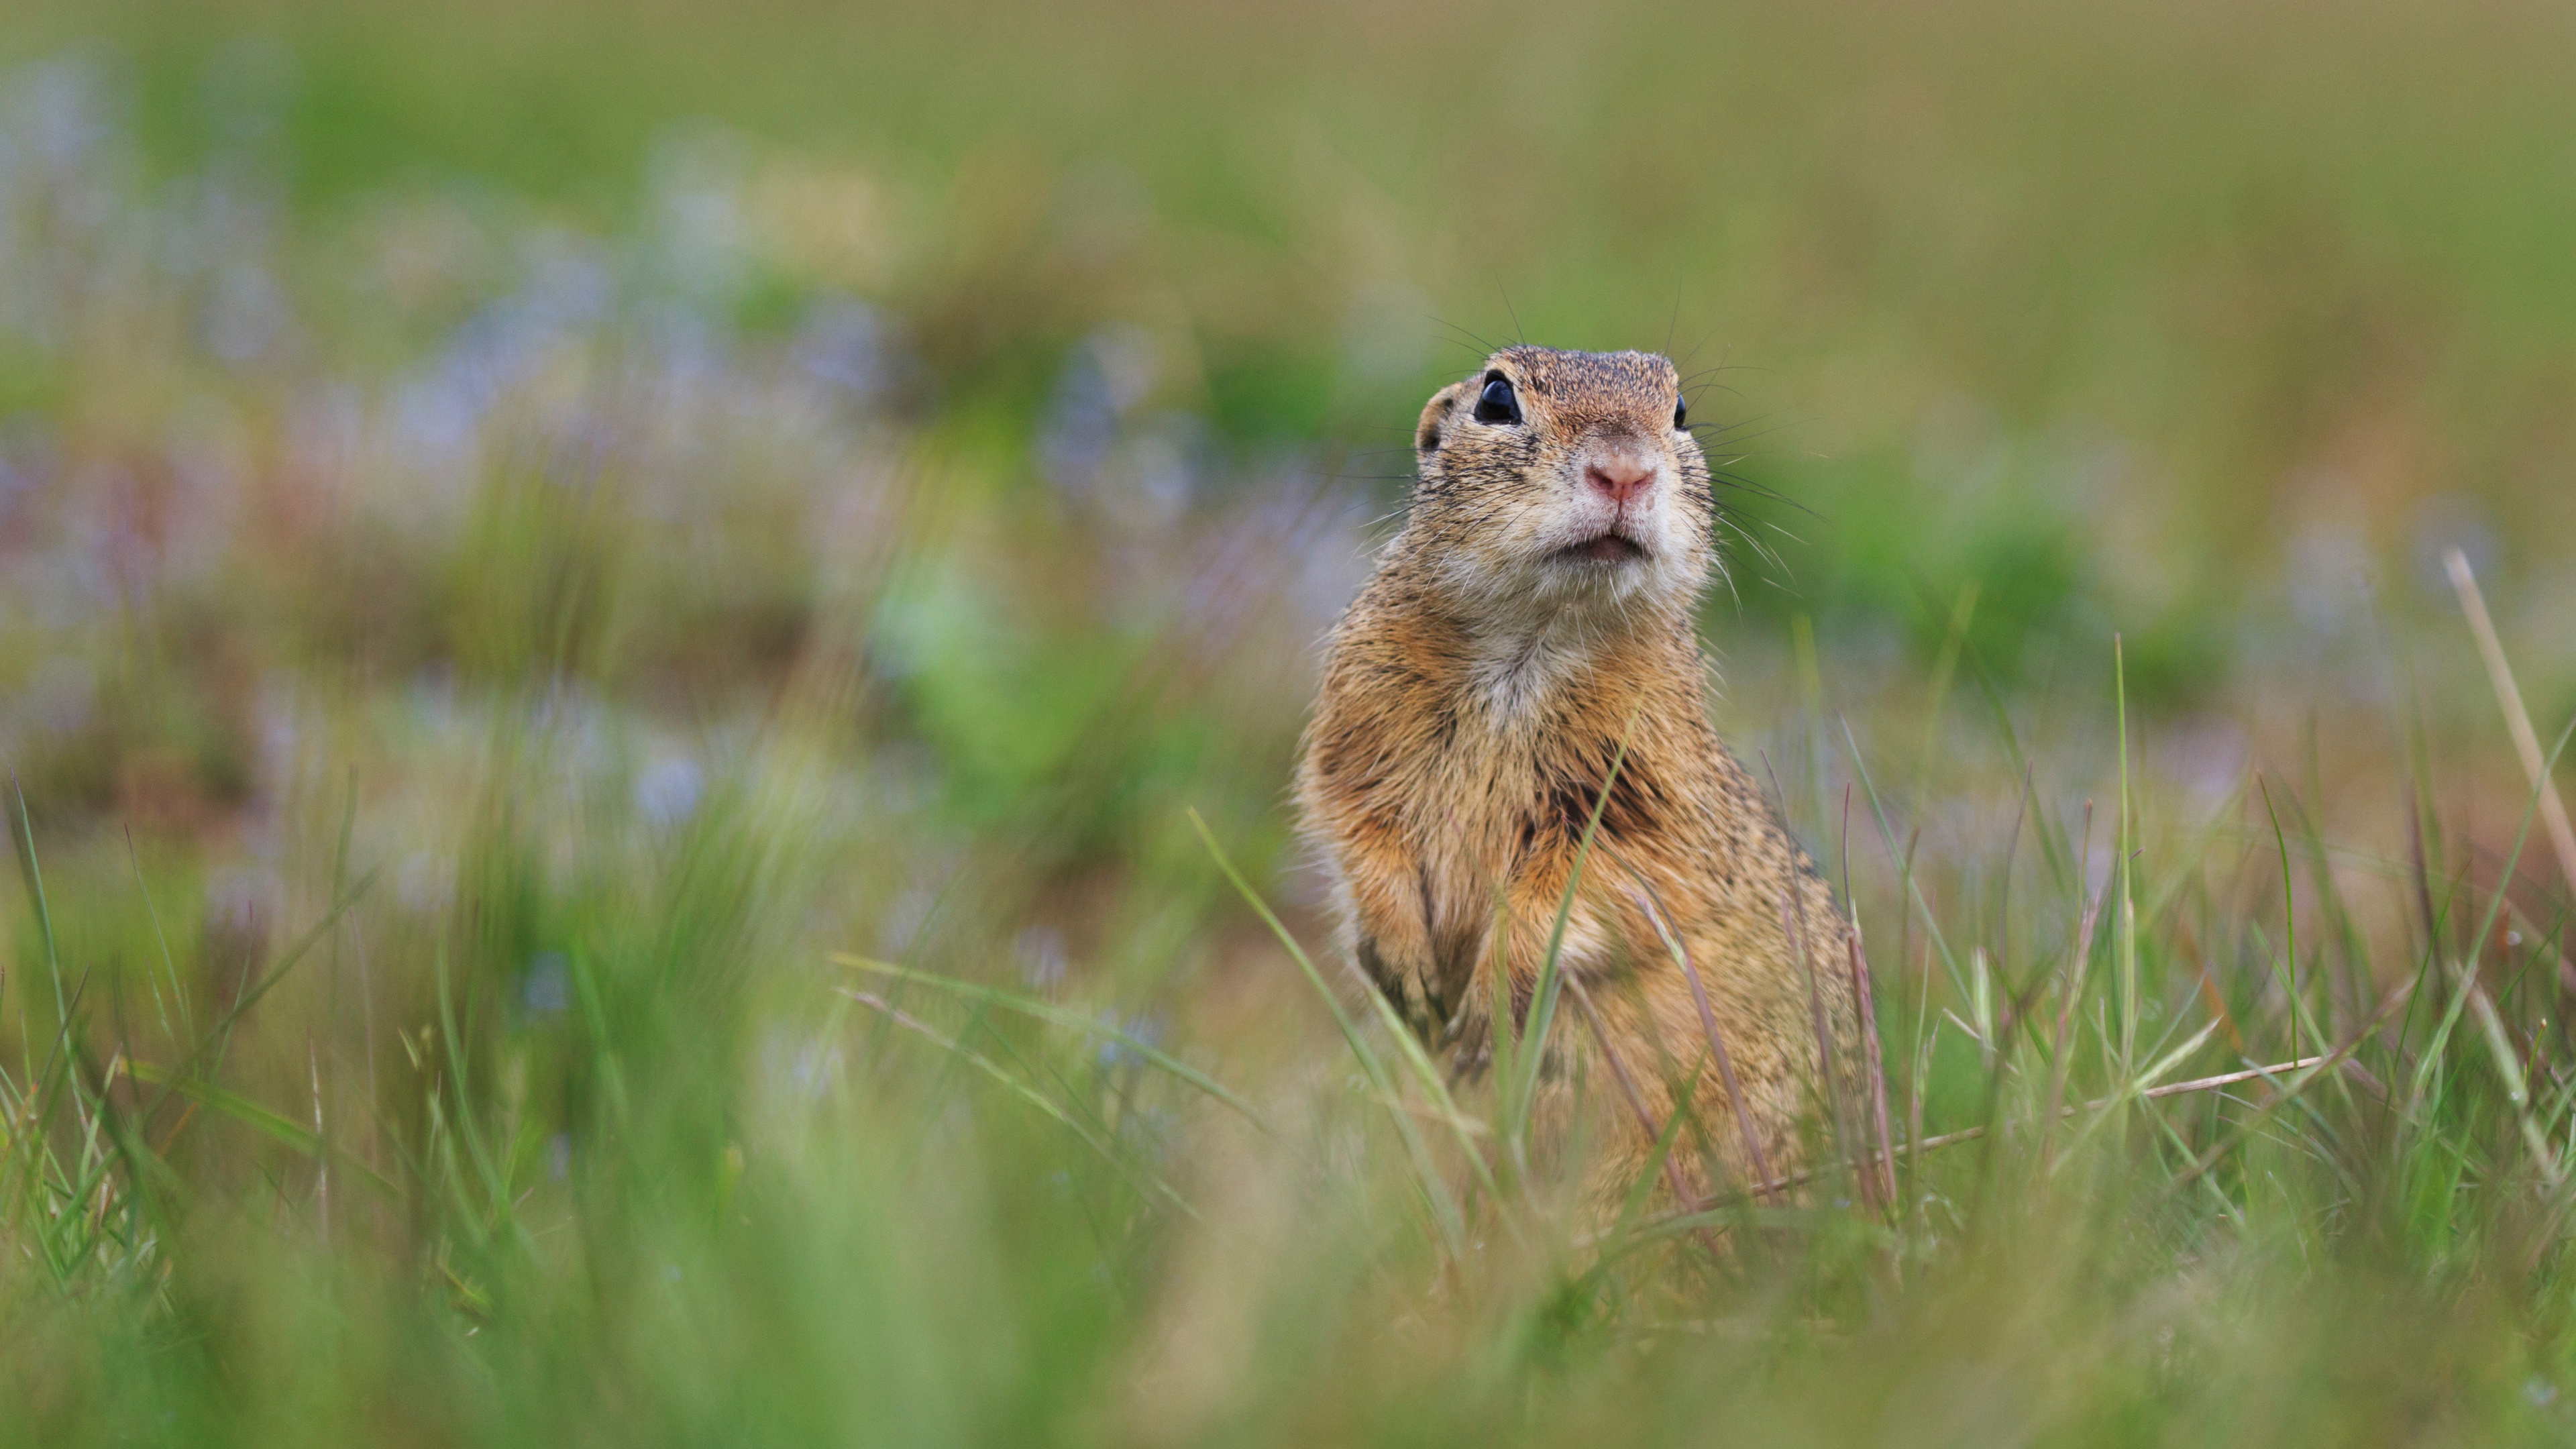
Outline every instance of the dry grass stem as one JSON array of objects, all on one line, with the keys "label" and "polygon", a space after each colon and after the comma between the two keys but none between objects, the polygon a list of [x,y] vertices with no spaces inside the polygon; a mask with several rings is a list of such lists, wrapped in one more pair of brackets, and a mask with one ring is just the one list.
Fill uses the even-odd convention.
[{"label": "dry grass stem", "polygon": [[[1830,1024],[1822,999],[1821,986],[1804,926],[1804,910],[1789,891],[1783,891],[1780,904],[1782,923],[1807,978],[1813,1027],[1819,1050],[1820,1078],[1837,1141],[1846,1151],[1853,1134],[1849,1115],[1834,1064],[1835,1044]],[[1862,1198],[1876,1208],[1876,1174],[1862,1174],[1859,1181]]]},{"label": "dry grass stem", "polygon": [[[1621,1055],[1617,1051],[1588,992],[1577,976],[1569,972],[1562,978],[1585,1019],[1621,1093],[1650,1143],[1663,1141],[1663,1127],[1656,1122]],[[1663,1170],[1677,1203],[1696,1204],[1699,1199],[1691,1190],[1674,1156],[1668,1151],[1663,1154]]]},{"label": "dry grass stem", "polygon": [[1880,1171],[1879,1193],[1883,1202],[1893,1205],[1897,1200],[1890,1121],[1872,978],[1864,954],[1860,925],[1855,917],[1849,927],[1849,960],[1863,1040],[1866,1101],[1872,1116]]},{"label": "dry grass stem", "polygon": [[2462,551],[2454,547],[2445,553],[2445,565],[2468,620],[2520,760],[2539,798],[2541,814],[2572,899],[2576,901],[2576,832],[2561,797],[2547,775],[2547,761],[2473,573]]},{"label": "dry grass stem", "polygon": [[[2334,1056],[2314,1056],[2149,1088],[2137,1094],[2140,1098],[2157,1099],[2212,1090],[2242,1082],[2322,1065],[2333,1065]],[[1826,1171],[1848,1169],[1858,1172],[1865,1167],[1886,1165],[1873,1157],[1820,1165],[1760,1184],[1760,1191],[1774,1195],[1810,1182]],[[1986,1137],[1989,1128],[1982,1125],[1895,1146],[1890,1156],[1920,1154]],[[2105,1110],[2120,1101],[2116,1096],[2058,1108],[2055,1115],[2063,1119]],[[1746,1195],[1741,1193],[1729,1201],[1740,1201]]]},{"label": "dry grass stem", "polygon": [[1747,1162],[1757,1184],[1767,1183],[1771,1177],[1767,1159],[1754,1128],[1721,1031],[1703,981],[1684,943],[1665,921],[1652,899],[1639,891],[1637,901],[1685,976],[1739,1131]]},{"label": "dry grass stem", "polygon": [[[2057,1121],[2064,1098],[2070,1062],[2068,1047],[2073,1012],[2089,963],[2090,949],[2102,902],[2110,886],[2107,879],[2101,891],[2093,892],[2081,913],[2077,933],[2068,953],[2051,1050],[2050,1091],[2044,1121]],[[2088,799],[2084,808],[2084,821],[2078,857],[2079,864],[2089,852],[2092,805]]]}]

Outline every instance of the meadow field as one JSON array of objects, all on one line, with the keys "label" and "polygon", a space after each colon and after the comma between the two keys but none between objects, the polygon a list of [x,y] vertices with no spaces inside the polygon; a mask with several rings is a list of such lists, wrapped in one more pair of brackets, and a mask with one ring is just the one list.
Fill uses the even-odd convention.
[{"label": "meadow field", "polygon": [[[2566,1022],[2576,849],[2561,803],[2576,672],[2576,16],[2529,3],[1737,6],[1071,3],[22,1],[0,25],[0,759],[16,880],[0,883],[0,1444],[2507,1445],[2576,1439],[2576,1039]],[[1705,607],[1713,716],[1845,896],[1868,940],[1895,1157],[1834,1139],[1811,1183],[1593,1230],[1491,1098],[1426,1073],[1340,960],[1286,798],[1319,642],[1399,519],[1422,398],[1514,340],[1671,352],[1725,472],[1726,574]]]}]

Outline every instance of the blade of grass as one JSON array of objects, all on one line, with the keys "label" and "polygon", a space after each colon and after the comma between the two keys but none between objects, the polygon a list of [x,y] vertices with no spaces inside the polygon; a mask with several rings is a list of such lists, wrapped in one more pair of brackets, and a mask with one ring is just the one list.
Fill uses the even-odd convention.
[{"label": "blade of grass", "polygon": [[2459,987],[2468,998],[2479,1019],[2524,1138],[2550,1187],[2557,1187],[2563,1179],[2558,1159],[2533,1113],[2530,1101],[2528,1072],[2491,998],[2477,979],[2464,965],[2454,965]]},{"label": "blade of grass", "polygon": [[1847,936],[1856,1010],[1860,1017],[1864,1062],[1866,1101],[1880,1156],[1880,1194],[1882,1202],[1893,1208],[1898,1202],[1884,1067],[1878,1028],[1873,979],[1864,953],[1857,913],[1849,923]]},{"label": "blade of grass", "polygon": [[1704,984],[1685,946],[1667,923],[1649,893],[1640,890],[1636,899],[1663,943],[1684,974],[1739,1130],[1748,1165],[1757,1183],[1770,1181],[1771,1174]]},{"label": "blade of grass", "polygon": [[[1329,1009],[1343,1038],[1378,1095],[1391,1101],[1398,1097],[1392,1079],[1377,1054],[1367,1044],[1337,996],[1305,951],[1236,867],[1194,807],[1187,814],[1220,869],[1277,938]],[[1398,1112],[1391,1117],[1415,1167],[1416,1186],[1430,1202],[1435,1220],[1453,1252],[1464,1250],[1464,1219],[1445,1180],[1407,1114]],[[1462,1126],[1443,1086],[1438,1097],[1472,1160],[1482,1169],[1483,1155],[1473,1149],[1473,1135]],[[1382,1019],[1393,1019],[1393,1011],[1373,987],[1368,994],[1378,1005]],[[1401,1041],[1410,1042],[1411,1031],[1398,1020],[1393,1023]]]},{"label": "blade of grass", "polygon": [[[2098,913],[2108,887],[2107,880],[2103,890],[2092,892],[2082,909],[2076,934],[2068,949],[2057,1019],[2052,1040],[2050,1084],[2042,1131],[2053,1136],[2071,1070],[2070,1031],[2074,1010],[2088,976],[2093,937],[2098,924]],[[2094,805],[2089,799],[2085,803],[2076,882],[2080,892],[2083,883],[2081,855],[2088,852]],[[2051,1149],[2044,1136],[2041,1160],[2047,1163]]]},{"label": "blade of grass", "polygon": [[1510,1088],[1504,1120],[1507,1139],[1517,1152],[1525,1138],[1544,1061],[1559,988],[1562,947],[1579,887],[1606,805],[1619,777],[1635,718],[1633,713],[1623,732],[1580,839],[1558,906],[1534,994],[1528,1024],[1522,1033],[1519,1048],[1521,1072]]},{"label": "blade of grass", "polygon": [[2521,762],[2540,798],[2540,809],[2572,898],[2576,898],[2576,830],[2552,781],[2552,764],[2543,760],[2539,740],[2464,552],[2454,547],[2444,553],[2445,566],[2461,602]]},{"label": "blade of grass", "polygon": [[[381,872],[372,869],[349,888],[314,926],[298,939],[269,973],[243,992],[199,1040],[177,1070],[180,1076],[198,1076],[201,1063],[208,1069],[202,1074],[210,1079],[220,1069],[232,1029],[242,1015],[273,989],[316,944],[325,938],[341,917],[361,899]],[[168,1099],[174,1087],[164,1084],[143,1112],[142,1119],[148,1122]]]},{"label": "blade of grass", "polygon": [[[2298,988],[2298,963],[2294,882],[2287,846],[2278,811],[2269,793],[2267,784],[2258,773],[2257,781],[2272,827],[2283,879],[2285,941],[2280,968],[2294,1043],[2300,1039],[2302,1025],[2301,994]],[[2312,1044],[2322,1049],[2326,1044],[2322,1031],[2313,1020],[2308,1020],[2306,1036]]]},{"label": "blade of grass", "polygon": [[2122,635],[2114,634],[2116,718],[2117,723],[2120,817],[2115,833],[2118,842],[2119,914],[2115,920],[2115,972],[2121,1015],[2120,1062],[2124,1074],[2133,1069],[2139,993],[2137,950],[2137,916],[2135,907],[2133,866],[2136,835],[2134,792],[2130,764],[2125,689],[2125,661]]},{"label": "blade of grass", "polygon": [[[1579,978],[1569,976],[1566,981],[1622,1096],[1649,1142],[1669,1141],[1668,1127],[1658,1127],[1621,1055],[1616,1049],[1599,1013]],[[1687,1211],[1696,1211],[1700,1201],[1683,1176],[1679,1161],[1668,1151],[1662,1154],[1662,1167],[1676,1203]],[[1674,1115],[1677,1120],[1682,1114],[1681,1104],[1677,1100]]]},{"label": "blade of grass", "polygon": [[[2134,1094],[2137,1098],[2159,1099],[2215,1090],[2246,1081],[2271,1078],[2281,1072],[2334,1064],[2331,1058],[2310,1057],[2154,1087]],[[1871,1164],[1866,1159],[1820,1164],[1721,1198],[1710,1204],[1712,1209],[1750,1200],[1757,1192],[1779,1193],[1806,1184],[1831,1171],[1863,1169]],[[1986,1138],[1991,1128],[1982,1124],[1896,1146],[1898,1155],[1914,1156]],[[2119,1098],[2107,1099],[2064,1107],[2063,1114],[2069,1118],[2085,1112],[2099,1112],[2119,1104]],[[1673,1219],[1657,1220],[1670,1226]]]},{"label": "blade of grass", "polygon": [[[1805,926],[1803,907],[1793,909],[1792,891],[1784,890],[1779,903],[1784,932],[1805,973],[1811,1010],[1811,1023],[1819,1052],[1820,1080],[1831,1117],[1838,1152],[1850,1157],[1852,1133],[1847,1106],[1840,1088],[1834,1035],[1822,1000],[1821,988]],[[1857,1178],[1862,1199],[1875,1209],[1875,1174],[1862,1174]]]},{"label": "blade of grass", "polygon": [[[131,868],[153,932],[163,968],[170,985],[172,999],[177,1003],[180,1024],[189,1036],[195,1035],[186,995],[178,976],[166,933],[141,870],[130,827],[124,831]],[[180,1034],[173,1031],[165,1010],[161,1019],[165,1036],[174,1044],[181,1039]],[[162,1001],[158,983],[154,983],[156,1009]],[[147,971],[147,982],[152,979]]]},{"label": "blade of grass", "polygon": [[1085,1014],[1009,992],[848,953],[832,952],[827,959],[846,968],[880,974],[931,987],[965,999],[986,1003],[1108,1040],[1234,1110],[1267,1134],[1271,1130],[1250,1102],[1205,1073],[1122,1030]]},{"label": "blade of grass", "polygon": [[22,875],[36,915],[41,942],[57,1008],[58,1022],[68,1020],[68,1008],[64,995],[58,945],[43,881],[24,795],[13,766],[9,773],[16,812],[15,835]]},{"label": "blade of grass", "polygon": [[2123,1082],[2119,1091],[2088,1108],[2092,1113],[2067,1144],[2066,1151],[2070,1153],[2096,1129],[2132,1102],[2150,1096],[2156,1080],[2198,1051],[2219,1028],[2222,1023],[2214,1018],[2191,1037],[2134,1078]]},{"label": "blade of grass", "polygon": [[[2475,933],[2468,937],[2473,951],[2491,938],[2506,900],[2506,889],[2526,847],[2543,798],[2548,792],[2548,775],[2572,736],[2576,736],[2576,720],[2572,720],[2548,754],[2530,805],[2526,808],[2512,847],[2499,877],[2500,882]],[[2416,1077],[2409,1099],[2410,1116],[2422,1101],[2433,1069],[2468,1003],[2466,994],[2456,993],[2420,1054]]]},{"label": "blade of grass", "polygon": [[839,993],[934,1043],[958,1059],[967,1062],[1046,1115],[1143,1186],[1156,1192],[1194,1220],[1201,1216],[1169,1183],[1129,1162],[1047,1096],[987,1058],[906,1013],[876,994],[839,988]]},{"label": "blade of grass", "polygon": [[1904,895],[1914,908],[1913,917],[1918,915],[1952,985],[1964,999],[1969,989],[1911,864],[1912,853],[1910,848],[1900,856],[1892,827],[1879,794],[1869,774],[1847,718],[1841,724],[1854,771]]},{"label": "blade of grass", "polygon": [[1966,634],[1980,596],[1980,582],[1972,578],[1961,588],[1948,615],[1944,636],[1928,686],[1923,729],[1914,775],[1917,803],[1928,798],[1930,769],[1938,737],[1941,714]]},{"label": "blade of grass", "polygon": [[[2345,1041],[2324,1058],[2312,1059],[2299,1077],[2281,1086],[2279,1093],[2168,1184],[2160,1200],[2166,1201],[2207,1171],[2255,1131],[2269,1116],[2295,1099],[2323,1075],[2351,1058],[2392,1013],[2415,995],[2412,982],[2389,995]],[[2268,1077],[2274,1069],[2264,1067],[2256,1074]]]},{"label": "blade of grass", "polygon": [[399,1199],[399,1187],[370,1164],[346,1150],[329,1147],[318,1132],[307,1130],[282,1114],[241,1095],[214,1084],[176,1074],[145,1062],[125,1061],[121,1069],[134,1080],[174,1090],[213,1111],[319,1162],[333,1156],[357,1169],[363,1177],[385,1191],[389,1200]]}]

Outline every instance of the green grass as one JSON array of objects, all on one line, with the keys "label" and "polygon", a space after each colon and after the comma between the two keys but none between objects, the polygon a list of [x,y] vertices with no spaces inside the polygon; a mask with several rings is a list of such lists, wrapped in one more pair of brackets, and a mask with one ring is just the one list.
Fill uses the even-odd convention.
[{"label": "green grass", "polygon": [[[2466,839],[2441,831],[2418,868],[2338,853],[2302,826],[2303,801],[2266,778],[2201,821],[2169,815],[2156,782],[2106,778],[2103,831],[2137,856],[2089,887],[2062,801],[2035,798],[2026,829],[1854,879],[1876,945],[1898,1135],[1980,1138],[1899,1159],[1895,1202],[1875,1208],[1836,1170],[1779,1206],[1733,1197],[1688,1222],[1630,1218],[1605,1241],[1518,1152],[1509,1101],[1451,1097],[1390,1032],[1345,1018],[1345,1046],[1313,1029],[1348,989],[1263,965],[1031,988],[981,938],[971,882],[936,904],[893,967],[815,949],[845,935],[829,899],[909,844],[829,802],[829,714],[796,699],[749,731],[684,824],[655,826],[623,790],[563,787],[571,732],[496,707],[461,807],[453,900],[423,914],[347,859],[370,805],[314,811],[272,953],[227,988],[184,937],[168,960],[71,959],[43,839],[17,836],[44,969],[12,976],[18,1050],[4,1078],[9,1427],[23,1441],[464,1441],[1543,1442],[1598,1434],[1981,1442],[2548,1442],[2565,1435],[2570,1109],[2551,924],[2524,919],[2528,894],[2440,862]],[[2176,1096],[2147,1088],[2320,1055],[2326,1063]],[[142,878],[86,912],[153,915]],[[2537,863],[2526,809],[2496,879]],[[1217,831],[1187,874],[1232,874]]]},{"label": "green grass", "polygon": [[[2454,1443],[2564,1442],[2576,1411],[2565,926],[2576,893],[2439,550],[2469,546],[2544,751],[2569,721],[2566,136],[2556,20],[2510,8],[2226,11],[1467,9],[654,8],[636,19],[563,5],[28,7],[0,72],[0,750],[17,887],[0,889],[0,1442],[79,1443]],[[1897,1157],[1890,1201],[1838,1164],[1796,1190],[1598,1227],[1526,1144],[1535,1042],[1505,1041],[1496,1086],[1452,1088],[1336,961],[1282,802],[1319,632],[1358,581],[1420,396],[1470,355],[1423,315],[1486,334],[1673,348],[1731,368],[1693,408],[1746,438],[1710,705],[1866,929]],[[1531,1031],[1583,1031],[1577,997]]]}]

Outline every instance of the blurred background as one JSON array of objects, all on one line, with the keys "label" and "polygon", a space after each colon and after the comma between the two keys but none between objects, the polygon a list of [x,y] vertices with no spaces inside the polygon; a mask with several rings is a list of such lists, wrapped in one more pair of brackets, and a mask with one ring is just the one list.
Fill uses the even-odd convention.
[{"label": "blurred background", "polygon": [[2477,567],[2543,724],[2576,709],[2576,106],[2562,84],[2576,23],[2542,6],[2163,6],[2123,17],[2051,6],[1058,6],[38,4],[0,35],[0,740],[35,818],[114,857],[127,830],[219,918],[266,919],[295,801],[371,837],[423,903],[451,892],[423,815],[454,807],[485,709],[534,688],[648,813],[686,815],[719,755],[818,678],[855,811],[904,822],[908,879],[835,886],[856,931],[902,928],[957,860],[998,856],[999,923],[1062,935],[1136,870],[1205,877],[1179,813],[1192,800],[1279,856],[1283,782],[1320,634],[1355,588],[1402,497],[1419,399],[1503,340],[1669,350],[1716,422],[1737,526],[1706,630],[1728,678],[1721,721],[1752,752],[1792,708],[1857,717],[1902,696],[1896,768],[1917,764],[1949,709],[2078,707],[2043,749],[2079,777],[2098,766],[2116,631],[2152,758],[2222,794],[2275,736],[2292,754],[2385,756],[2409,669],[2426,719],[2494,727],[2438,558],[2455,546]]},{"label": "blurred background", "polygon": [[[0,360],[7,748],[38,811],[220,830],[279,787],[281,720],[318,692],[363,691],[403,718],[535,663],[679,735],[759,699],[836,627],[867,681],[861,714],[957,829],[1047,809],[1040,850],[1103,849],[1143,798],[1220,753],[1248,802],[1280,775],[1317,634],[1349,595],[1404,486],[1403,434],[1422,396],[1501,340],[1670,350],[1726,433],[1742,533],[1708,615],[1711,643],[1750,690],[1809,624],[1838,698],[1936,665],[1951,634],[2002,688],[2101,690],[2117,630],[2137,698],[2224,745],[2250,695],[2325,715],[2386,683],[2374,633],[2450,607],[2437,558],[2456,546],[2478,567],[2542,718],[2576,706],[2576,341],[2576,140],[2562,79],[2576,25],[2541,6],[2167,6],[2125,17],[2016,5],[1771,7],[1121,6],[45,5],[8,27]],[[547,592],[547,638],[500,641],[512,589]]]},{"label": "blurred background", "polygon": [[[1673,354],[1731,485],[1727,578],[1706,606],[1719,721],[1821,848],[1862,757],[1927,857],[1995,839],[2035,790],[2066,836],[2116,766],[2115,633],[2139,762],[2175,828],[2228,806],[2263,768],[2307,817],[2397,857],[2420,789],[2507,846],[2526,791],[2440,563],[2455,548],[2475,567],[2544,738],[2576,707],[2576,16],[2538,3],[1570,5],[1333,0],[1299,5],[478,1],[434,5],[19,0],[0,34],[0,738],[31,889],[1,894],[0,1041],[29,1064],[78,1016],[100,1061],[305,959],[230,1046],[232,1087],[386,1168],[439,1112],[430,1024],[497,1054],[489,1101],[528,1181],[580,1182],[581,1113],[607,1089],[571,1046],[586,1011],[648,1060],[757,1084],[749,1099],[622,1085],[670,1143],[759,1144],[757,1101],[844,1070],[831,948],[1110,1001],[1145,1038],[1209,1041],[1244,1076],[1324,1050],[1330,1021],[1215,871],[1185,812],[1194,806],[1311,940],[1320,903],[1289,838],[1284,792],[1317,646],[1398,517],[1420,401],[1505,340]],[[235,1142],[202,1170],[309,1204],[314,1175]],[[2062,867],[2098,882],[2110,858],[2100,829]]]}]

